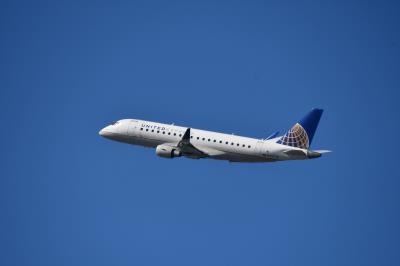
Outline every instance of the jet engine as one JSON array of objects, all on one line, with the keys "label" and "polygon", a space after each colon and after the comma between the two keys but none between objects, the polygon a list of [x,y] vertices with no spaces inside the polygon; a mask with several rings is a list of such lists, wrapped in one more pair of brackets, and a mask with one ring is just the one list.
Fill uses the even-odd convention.
[{"label": "jet engine", "polygon": [[164,145],[158,145],[156,148],[156,154],[161,157],[166,158],[171,158],[178,157],[182,156],[182,155],[181,151],[176,148],[170,146]]}]

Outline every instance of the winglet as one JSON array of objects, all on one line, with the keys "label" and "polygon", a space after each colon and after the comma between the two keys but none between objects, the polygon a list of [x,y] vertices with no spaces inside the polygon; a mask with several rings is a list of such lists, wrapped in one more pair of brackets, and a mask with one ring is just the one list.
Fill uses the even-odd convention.
[{"label": "winglet", "polygon": [[189,142],[190,140],[190,128],[187,128],[187,129],[184,134],[182,138],[182,141],[186,141]]}]

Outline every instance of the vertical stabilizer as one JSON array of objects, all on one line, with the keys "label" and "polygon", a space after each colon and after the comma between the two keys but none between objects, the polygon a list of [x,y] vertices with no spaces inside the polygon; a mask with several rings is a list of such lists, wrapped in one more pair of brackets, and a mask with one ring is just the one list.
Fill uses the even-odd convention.
[{"label": "vertical stabilizer", "polygon": [[323,110],[321,109],[314,108],[302,119],[297,123],[283,136],[277,141],[277,143],[294,147],[305,149],[309,149],[317,127],[323,112]]}]

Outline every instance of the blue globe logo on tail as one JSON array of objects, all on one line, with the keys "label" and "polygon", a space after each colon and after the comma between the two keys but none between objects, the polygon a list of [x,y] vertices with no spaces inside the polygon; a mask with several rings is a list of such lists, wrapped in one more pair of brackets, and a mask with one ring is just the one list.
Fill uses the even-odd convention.
[{"label": "blue globe logo on tail", "polygon": [[283,136],[276,142],[280,144],[303,149],[309,149],[310,146],[317,127],[324,110],[315,108],[310,111],[304,118],[297,123]]},{"label": "blue globe logo on tail", "polygon": [[282,138],[277,141],[277,143],[294,147],[302,148],[303,149],[308,149],[309,147],[309,139],[307,134],[303,127],[298,123],[296,123]]}]

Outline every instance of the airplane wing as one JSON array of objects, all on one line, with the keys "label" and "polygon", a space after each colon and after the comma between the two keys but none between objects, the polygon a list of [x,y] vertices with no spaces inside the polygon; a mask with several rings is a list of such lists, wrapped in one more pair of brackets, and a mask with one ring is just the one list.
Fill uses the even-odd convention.
[{"label": "airplane wing", "polygon": [[212,148],[206,147],[199,145],[193,145],[190,141],[190,128],[188,128],[185,132],[181,140],[177,143],[165,143],[162,145],[168,146],[172,148],[178,149],[182,154],[183,155],[190,158],[196,159],[208,157],[217,157],[222,156],[226,153]]},{"label": "airplane wing", "polygon": [[182,138],[178,143],[177,145],[183,154],[190,157],[195,157],[199,158],[208,157],[209,155],[208,153],[204,151],[200,148],[195,147],[190,141],[190,128],[188,128],[185,132]]}]

